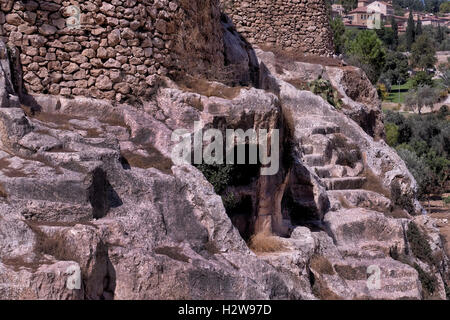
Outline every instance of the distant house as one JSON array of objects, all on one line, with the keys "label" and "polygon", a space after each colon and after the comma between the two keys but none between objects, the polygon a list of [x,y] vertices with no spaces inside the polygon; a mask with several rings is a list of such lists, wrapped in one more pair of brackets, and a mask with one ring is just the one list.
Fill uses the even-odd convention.
[{"label": "distant house", "polygon": [[333,4],[332,7],[332,16],[334,17],[341,16],[341,17],[345,16],[345,11],[344,7],[340,4]]},{"label": "distant house", "polygon": [[360,7],[366,7],[369,3],[373,2],[370,0],[358,0],[358,6],[357,4],[358,9]]},{"label": "distant house", "polygon": [[351,11],[348,16],[350,21],[348,25],[363,27],[370,29],[375,29],[380,28],[382,22],[386,22],[389,16],[393,15],[394,11],[392,5],[382,1],[370,1],[362,0],[358,2],[358,7]]},{"label": "distant house", "polygon": [[374,1],[367,5],[367,9],[371,11],[377,12],[386,17],[389,16],[394,15],[394,10],[392,5],[386,2],[380,1]]},{"label": "distant house", "polygon": [[[367,6],[360,6],[362,7],[358,7],[350,12],[348,15],[350,24],[356,26],[363,26],[367,27],[367,20],[371,18],[372,14],[367,12]],[[361,3],[360,1],[358,4]]]},{"label": "distant house", "polygon": [[[406,31],[407,23],[409,16],[409,11],[403,16],[395,16],[391,0],[383,1],[363,0],[359,0],[357,8],[351,11],[342,19],[347,27],[354,27],[360,29],[375,29],[380,28],[382,21],[386,27],[391,27],[391,16],[395,19],[397,23],[399,33],[403,33]],[[440,25],[450,27],[450,14],[443,17],[439,17],[432,14],[426,14],[419,12],[413,12],[413,18],[416,22],[420,19],[424,26],[430,25],[436,27]],[[341,12],[337,5],[334,10],[336,13],[342,15],[343,7]]]},{"label": "distant house", "polygon": [[450,15],[448,16],[442,17],[442,19],[444,22],[443,21],[443,26],[448,27],[446,28],[450,28]]},{"label": "distant house", "polygon": [[[392,17],[394,18],[397,23],[398,27],[398,32],[401,33],[405,33],[407,25],[408,17],[403,16],[399,16],[393,15]],[[386,27],[393,27],[390,25],[386,25]],[[390,21],[389,22],[390,24]]]}]

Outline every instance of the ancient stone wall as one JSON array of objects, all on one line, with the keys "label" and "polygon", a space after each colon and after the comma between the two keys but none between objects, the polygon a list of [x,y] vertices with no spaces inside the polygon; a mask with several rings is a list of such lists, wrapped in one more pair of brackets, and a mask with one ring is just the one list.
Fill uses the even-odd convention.
[{"label": "ancient stone wall", "polygon": [[63,0],[26,0],[20,1],[0,0],[0,39],[19,49],[25,90],[29,93],[39,93],[69,96],[84,96],[122,101],[134,101],[144,99],[151,94],[155,84],[155,76],[188,72],[192,74],[214,74],[223,63],[223,51],[222,30],[220,24],[219,0],[91,0],[87,1]]},{"label": "ancient stone wall", "polygon": [[252,44],[261,44],[278,47],[283,49],[300,51],[307,54],[328,55],[333,53],[333,40],[328,18],[328,9],[324,0],[220,0],[224,11],[233,21],[238,31]]}]

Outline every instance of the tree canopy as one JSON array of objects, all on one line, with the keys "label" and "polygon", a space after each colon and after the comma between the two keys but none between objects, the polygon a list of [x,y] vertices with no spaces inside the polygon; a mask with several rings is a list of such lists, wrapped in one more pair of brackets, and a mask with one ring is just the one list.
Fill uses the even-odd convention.
[{"label": "tree canopy", "polygon": [[425,34],[421,34],[414,43],[411,48],[411,56],[410,61],[412,66],[416,68],[424,69],[429,68],[433,68],[433,67],[437,61],[436,55],[436,51],[435,46],[432,40]]},{"label": "tree canopy", "polygon": [[370,65],[374,69],[376,74],[377,74],[376,78],[377,80],[384,66],[386,55],[386,51],[381,41],[378,37],[375,31],[371,30],[365,30],[358,33],[355,39],[350,42],[348,52],[353,55],[357,57],[362,63]]}]

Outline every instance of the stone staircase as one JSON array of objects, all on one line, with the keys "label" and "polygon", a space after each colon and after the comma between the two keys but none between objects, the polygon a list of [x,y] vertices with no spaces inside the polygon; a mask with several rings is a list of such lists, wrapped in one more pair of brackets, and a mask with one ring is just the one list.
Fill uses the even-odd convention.
[{"label": "stone staircase", "polygon": [[[301,129],[297,128],[303,151],[303,161],[319,178],[326,190],[330,201],[330,210],[324,218],[326,232],[331,236],[339,254],[334,257],[328,257],[335,274],[316,273],[324,287],[345,299],[417,299],[421,297],[420,283],[416,269],[392,259],[389,255],[389,248],[396,244],[403,245],[401,221],[388,219],[384,214],[392,210],[391,200],[379,193],[365,189],[368,180],[363,159],[358,146],[341,133],[340,128],[329,117],[307,116],[302,123]],[[380,274],[380,281],[374,289],[368,283],[371,268],[375,268]]]},{"label": "stone staircase", "polygon": [[[385,258],[377,259],[361,259],[347,258],[344,260],[335,260],[331,259],[331,263],[339,276],[344,279],[347,285],[355,294],[354,299],[385,299],[389,296],[389,299],[416,299],[421,296],[420,284],[418,280],[416,270],[397,261]],[[367,270],[371,270],[374,278],[378,272],[380,277],[378,282],[367,279]]]},{"label": "stone staircase", "polygon": [[[353,143],[340,133],[340,128],[329,119],[324,117],[315,117],[314,116],[304,118],[308,124],[304,126],[299,130],[301,137],[303,153],[303,161],[320,179],[323,184],[326,188],[331,204],[331,210],[338,210],[342,208],[359,207],[385,212],[391,209],[391,201],[384,196],[378,193],[364,189],[367,179],[364,173],[364,164],[362,159],[358,159],[354,156],[359,151],[357,147],[351,145]],[[343,163],[342,158],[356,159],[351,165],[347,163]],[[336,146],[336,141],[339,141],[340,146]],[[346,148],[346,144],[354,149]]]}]

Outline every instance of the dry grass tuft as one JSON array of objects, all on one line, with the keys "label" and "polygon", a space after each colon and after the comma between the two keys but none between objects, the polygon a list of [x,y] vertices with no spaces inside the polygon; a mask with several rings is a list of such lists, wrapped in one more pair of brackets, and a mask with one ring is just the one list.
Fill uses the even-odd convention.
[{"label": "dry grass tuft", "polygon": [[320,274],[334,275],[336,273],[335,272],[332,265],[329,261],[329,260],[324,257],[320,255],[314,255],[311,259],[310,264],[310,268],[314,270]]},{"label": "dry grass tuft", "polygon": [[211,97],[213,96],[231,100],[239,96],[240,92],[243,87],[229,87],[223,84],[215,82],[211,82],[207,80],[199,78],[194,78],[189,76],[185,76],[185,77],[178,79],[177,84],[181,88],[186,91],[197,93],[204,96]]},{"label": "dry grass tuft", "polygon": [[254,235],[250,238],[249,247],[253,252],[258,253],[263,253],[278,252],[287,251],[287,249],[284,245],[279,239],[279,238],[267,232],[263,232]]},{"label": "dry grass tuft", "polygon": [[338,59],[333,58],[329,57],[324,57],[316,55],[306,54],[298,50],[294,51],[288,51],[276,46],[259,44],[258,46],[264,51],[268,51],[273,52],[279,61],[284,62],[288,61],[289,62],[295,61],[315,64],[319,64],[325,66],[334,66],[338,67],[343,66],[342,62]]},{"label": "dry grass tuft", "polygon": [[391,192],[387,189],[384,186],[380,177],[376,175],[368,168],[367,163],[364,158],[365,169],[364,174],[365,178],[366,176],[366,181],[363,186],[362,189],[372,191],[380,194],[390,199],[391,199]]},{"label": "dry grass tuft", "polygon": [[0,198],[5,198],[5,200],[8,196],[8,195],[3,185],[0,184]]},{"label": "dry grass tuft", "polygon": [[188,256],[187,256],[182,252],[182,248],[177,247],[173,247],[166,246],[162,247],[159,247],[154,250],[155,253],[162,255],[164,255],[174,260],[182,262],[189,263],[190,260]]}]

